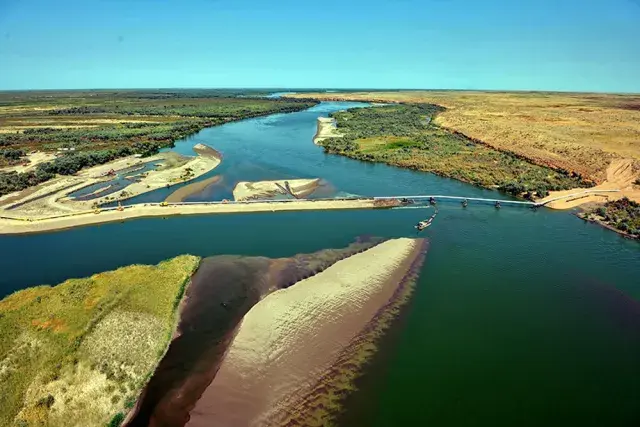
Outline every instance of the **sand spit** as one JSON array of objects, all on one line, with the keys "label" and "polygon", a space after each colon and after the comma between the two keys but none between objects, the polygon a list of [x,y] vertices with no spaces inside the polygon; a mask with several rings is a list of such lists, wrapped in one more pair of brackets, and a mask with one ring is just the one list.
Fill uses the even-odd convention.
[{"label": "sand spit", "polygon": [[339,137],[343,137],[344,135],[338,132],[336,125],[335,119],[331,118],[319,117],[317,120],[317,130],[316,134],[313,139],[314,144],[318,145],[323,141],[329,138]]},{"label": "sand spit", "polygon": [[302,254],[289,258],[272,259],[261,257],[217,256],[203,259],[193,278],[181,305],[179,326],[171,344],[125,425],[132,426],[183,426],[188,421],[190,412],[215,375],[243,316],[266,295],[278,289],[286,288],[327,268],[340,260],[379,244],[382,239],[361,239],[343,249],[329,249],[310,254]]},{"label": "sand spit", "polygon": [[375,209],[374,199],[338,200],[296,200],[260,202],[232,203],[210,203],[162,206],[157,204],[140,204],[128,206],[120,212],[116,209],[106,210],[96,213],[89,211],[76,212],[35,220],[25,219],[18,214],[10,216],[5,212],[0,215],[0,234],[23,234],[45,232],[66,229],[75,227],[122,221],[139,218],[176,216],[181,215],[199,215],[266,212],[288,211],[351,209]]},{"label": "sand spit", "polygon": [[[217,425],[228,427],[278,425],[324,425],[345,389],[330,389],[331,384],[359,366],[344,351],[350,347],[358,352],[364,349],[360,337],[376,328],[371,326],[402,293],[407,277],[413,277],[416,265],[421,263],[425,247],[424,241],[403,238],[385,242],[336,263],[322,272],[285,289],[274,292],[252,308],[244,318],[215,378],[191,412],[191,421],[186,425],[194,427]],[[346,372],[334,371],[338,365]]]},{"label": "sand spit", "polygon": [[165,202],[170,203],[178,203],[182,202],[189,197],[200,192],[206,188],[219,182],[223,178],[218,175],[213,177],[192,183],[184,186],[169,195],[165,200]]},{"label": "sand spit", "polygon": [[295,198],[303,198],[313,193],[320,185],[320,178],[314,179],[302,179],[284,180],[270,181],[248,182],[239,182],[236,186],[233,191],[234,200],[241,201],[270,198],[279,195],[284,195],[289,194],[288,187]]}]

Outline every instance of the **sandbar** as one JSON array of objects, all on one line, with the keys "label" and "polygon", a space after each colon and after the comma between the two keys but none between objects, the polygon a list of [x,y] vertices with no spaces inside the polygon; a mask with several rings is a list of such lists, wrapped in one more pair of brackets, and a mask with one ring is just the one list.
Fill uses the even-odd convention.
[{"label": "sandbar", "polygon": [[206,188],[220,181],[223,177],[217,175],[210,178],[204,179],[184,186],[175,191],[168,196],[165,200],[165,202],[170,203],[177,203],[182,202],[191,195],[196,194],[200,192]]},{"label": "sandbar", "polygon": [[335,119],[331,118],[319,117],[317,120],[317,130],[316,134],[313,139],[313,143],[317,145],[326,139],[331,138],[339,137],[343,137],[344,135],[338,132]]},{"label": "sandbar", "polygon": [[404,278],[424,252],[424,242],[420,239],[401,238],[384,242],[365,251],[339,261],[320,273],[300,281],[288,288],[279,290],[265,297],[246,314],[217,374],[191,412],[190,427],[221,425],[228,427],[278,425],[325,425],[326,418],[292,422],[303,409],[299,405],[305,396],[314,395],[315,408],[319,403],[315,396],[326,391],[327,383],[320,382],[344,356],[343,350],[351,345],[395,295]]},{"label": "sandbar", "polygon": [[239,182],[236,186],[233,191],[234,200],[240,201],[270,198],[277,195],[283,195],[288,194],[287,186],[291,191],[291,195],[297,198],[305,197],[314,192],[320,184],[320,178],[314,179],[302,179],[284,180],[270,181],[248,182]]}]

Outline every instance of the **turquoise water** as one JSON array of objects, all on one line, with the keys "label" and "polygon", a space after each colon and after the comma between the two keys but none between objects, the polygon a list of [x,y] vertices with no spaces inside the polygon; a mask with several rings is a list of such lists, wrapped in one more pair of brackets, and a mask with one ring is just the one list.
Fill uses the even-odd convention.
[{"label": "turquoise water", "polygon": [[[594,225],[585,223],[566,212],[472,205],[463,210],[457,203],[439,203],[440,213],[424,235],[432,242],[412,303],[394,337],[394,345],[381,350],[385,360],[367,373],[365,387],[343,415],[348,425],[532,425],[627,426],[640,424],[640,245]],[[297,212],[144,219],[37,235],[0,237],[0,295],[35,284],[56,283],[70,277],[81,277],[133,263],[153,263],[180,254],[243,254],[276,257],[346,245],[360,234],[393,237],[416,235],[412,224],[430,215],[431,210],[414,210]],[[225,197],[236,180],[323,177],[338,194],[397,195],[426,193],[496,197],[496,193],[432,175],[326,155],[311,142],[318,115],[345,108],[352,104],[326,103],[303,112],[259,118],[208,129],[176,145],[176,150],[190,155],[193,144],[203,142],[224,153],[223,164],[211,174],[222,174],[224,185],[206,190],[193,198],[212,199]],[[162,193],[142,196],[162,200]]]}]

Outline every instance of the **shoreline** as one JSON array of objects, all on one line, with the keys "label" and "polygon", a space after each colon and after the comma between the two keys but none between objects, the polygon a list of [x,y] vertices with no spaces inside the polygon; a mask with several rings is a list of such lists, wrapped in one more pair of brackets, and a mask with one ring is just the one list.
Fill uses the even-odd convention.
[{"label": "shoreline", "polygon": [[91,211],[87,211],[34,220],[24,218],[0,216],[0,235],[8,235],[31,234],[61,230],[84,226],[94,225],[142,218],[175,216],[182,215],[197,215],[288,211],[354,209],[368,209],[381,208],[374,204],[374,198],[368,199],[346,200],[298,200],[227,203],[210,203],[171,205],[165,206],[158,204],[142,204],[127,206],[120,210],[113,208],[95,213]]},{"label": "shoreline", "polygon": [[604,228],[615,232],[624,238],[632,240],[640,241],[640,237],[633,235],[619,229],[618,229],[611,225],[597,218],[590,218],[588,212],[578,212],[574,215],[584,221],[584,222],[598,225]]}]

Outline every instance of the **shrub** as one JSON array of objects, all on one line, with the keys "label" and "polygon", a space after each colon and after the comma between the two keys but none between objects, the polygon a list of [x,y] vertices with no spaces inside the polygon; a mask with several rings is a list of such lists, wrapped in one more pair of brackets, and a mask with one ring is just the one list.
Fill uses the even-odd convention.
[{"label": "shrub", "polygon": [[111,419],[111,420],[108,425],[108,427],[120,427],[125,418],[125,415],[121,412],[117,414]]}]

